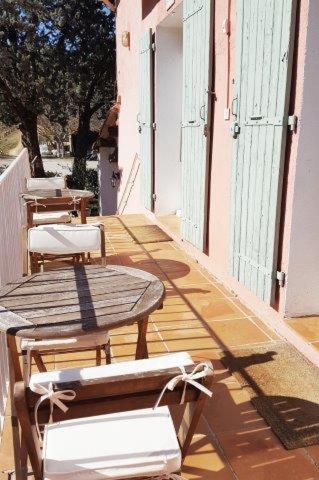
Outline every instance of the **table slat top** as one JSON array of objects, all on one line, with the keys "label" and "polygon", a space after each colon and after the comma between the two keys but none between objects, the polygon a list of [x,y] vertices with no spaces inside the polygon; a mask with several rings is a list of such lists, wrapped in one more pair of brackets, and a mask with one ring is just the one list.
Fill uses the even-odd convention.
[{"label": "table slat top", "polygon": [[41,273],[37,273],[20,279],[7,285],[0,290],[0,331],[16,335],[20,337],[37,339],[44,338],[54,338],[75,336],[96,331],[105,331],[122,326],[131,324],[147,316],[162,305],[165,293],[164,285],[158,278],[149,273],[128,267],[118,266],[104,266],[78,266]]}]

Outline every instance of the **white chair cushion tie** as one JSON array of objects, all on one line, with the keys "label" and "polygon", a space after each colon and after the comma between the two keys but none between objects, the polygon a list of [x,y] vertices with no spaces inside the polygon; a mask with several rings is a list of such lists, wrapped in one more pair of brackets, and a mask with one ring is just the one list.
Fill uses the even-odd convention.
[{"label": "white chair cushion tie", "polygon": [[73,210],[76,210],[76,205],[80,203],[82,199],[82,198],[76,195],[72,195],[72,200],[67,204],[72,205],[73,205]]},{"label": "white chair cushion tie", "polygon": [[207,376],[211,369],[206,363],[200,363],[196,365],[192,372],[188,374],[187,373],[184,366],[179,366],[182,373],[174,377],[170,380],[167,383],[160,394],[158,399],[154,407],[154,409],[158,407],[161,401],[163,396],[167,389],[173,391],[178,383],[183,380],[184,386],[180,404],[184,403],[187,385],[188,383],[192,385],[207,395],[211,397],[212,393],[210,390],[200,383],[196,381]]},{"label": "white chair cushion tie", "polygon": [[38,213],[38,206],[40,206],[46,208],[47,208],[47,205],[43,204],[39,202],[38,201],[36,197],[34,200],[29,200],[24,202],[24,206],[26,206],[30,204],[32,207],[35,206],[36,213]]},{"label": "white chair cushion tie", "polygon": [[42,444],[42,437],[40,431],[38,420],[38,411],[39,407],[45,400],[49,400],[50,404],[50,417],[49,422],[52,423],[52,417],[54,405],[55,405],[59,408],[65,413],[68,411],[68,407],[61,400],[67,401],[71,401],[75,399],[76,393],[72,390],[61,390],[55,391],[51,382],[48,387],[38,384],[33,384],[32,391],[41,395],[37,402],[36,402],[34,410],[35,416],[36,430],[40,441]]}]

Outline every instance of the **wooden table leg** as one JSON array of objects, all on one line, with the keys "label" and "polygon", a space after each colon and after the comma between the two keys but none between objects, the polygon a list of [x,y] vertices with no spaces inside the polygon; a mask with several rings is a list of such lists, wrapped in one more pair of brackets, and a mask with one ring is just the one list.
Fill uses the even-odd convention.
[{"label": "wooden table leg", "polygon": [[29,204],[27,204],[27,225],[28,229],[33,227],[33,209],[31,205]]},{"label": "wooden table leg", "polygon": [[[87,222],[86,210],[87,204],[87,200],[84,198],[82,198],[80,202],[80,212],[81,222],[82,224],[86,224]],[[87,253],[88,263],[90,263],[90,252]]]},{"label": "wooden table leg", "polygon": [[81,222],[82,224],[86,224],[87,223],[86,210],[86,199],[82,198],[80,204],[80,210]]},{"label": "wooden table leg", "polygon": [[138,337],[137,341],[136,354],[135,356],[136,360],[141,359],[147,359],[148,357],[148,350],[146,337],[148,325],[148,317],[144,318],[138,322]]},{"label": "wooden table leg", "polygon": [[9,378],[10,400],[11,414],[12,436],[14,460],[15,476],[16,480],[26,480],[28,472],[26,448],[24,440],[22,435],[20,435],[19,425],[14,402],[14,385],[16,381],[22,381],[22,374],[19,362],[19,358],[16,343],[15,337],[7,334],[8,357],[9,367]]}]

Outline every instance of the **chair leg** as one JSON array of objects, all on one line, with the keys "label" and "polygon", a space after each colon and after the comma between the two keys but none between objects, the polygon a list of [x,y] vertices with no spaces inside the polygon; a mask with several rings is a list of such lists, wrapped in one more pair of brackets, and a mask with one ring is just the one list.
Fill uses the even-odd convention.
[{"label": "chair leg", "polygon": [[44,364],[41,356],[38,352],[34,351],[33,350],[31,354],[34,360],[39,371],[40,372],[46,372],[47,370]]},{"label": "chair leg", "polygon": [[29,256],[30,270],[31,274],[36,273],[35,263],[35,259],[33,254],[30,251]]},{"label": "chair leg", "polygon": [[105,358],[106,364],[111,364],[111,357],[110,342],[109,342],[105,345],[104,346]]},{"label": "chair leg", "polygon": [[101,223],[99,227],[100,229],[100,234],[101,242],[100,240],[101,248],[101,264],[102,266],[106,266],[106,255],[105,236],[105,231],[103,223],[102,225]]},{"label": "chair leg", "polygon": [[40,271],[42,274],[44,271],[44,257],[45,256],[41,255]]},{"label": "chair leg", "polygon": [[28,274],[28,244],[27,235],[28,233],[27,228],[28,227],[24,226],[22,232],[22,245],[23,265],[23,276],[29,275]]},{"label": "chair leg", "polygon": [[23,378],[26,386],[28,386],[29,380],[31,373],[31,358],[30,351],[28,350],[22,350],[21,352],[23,367]]},{"label": "chair leg", "polygon": [[96,347],[96,365],[99,366],[101,365],[102,358],[101,353],[101,347],[99,346],[100,347]]}]

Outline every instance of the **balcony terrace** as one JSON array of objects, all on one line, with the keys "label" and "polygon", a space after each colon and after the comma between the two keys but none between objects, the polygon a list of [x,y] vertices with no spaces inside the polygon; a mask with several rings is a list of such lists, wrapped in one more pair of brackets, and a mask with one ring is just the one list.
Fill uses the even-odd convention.
[{"label": "balcony terrace", "polygon": [[[151,315],[147,337],[150,356],[187,350],[196,359],[211,359],[215,368],[215,380],[212,399],[207,402],[204,415],[193,441],[190,453],[186,459],[182,473],[186,479],[210,480],[265,479],[313,480],[319,478],[319,445],[287,451],[249,401],[248,393],[241,387],[234,375],[225,368],[221,360],[230,348],[266,345],[271,349],[279,337],[256,317],[219,283],[181,250],[174,241],[138,243],[129,231],[134,227],[150,228],[151,222],[141,215],[128,215],[119,217],[98,217],[105,225],[105,229],[108,263],[135,267],[153,273],[164,282],[166,289],[164,308]],[[125,327],[111,333],[112,362],[118,362],[133,358],[137,337],[136,327]],[[44,356],[45,363],[48,369],[95,365],[95,355],[84,353]],[[4,423],[3,436],[0,449],[1,480],[7,480],[7,471],[13,467],[10,418],[7,408]],[[46,262],[45,269],[58,268],[67,262]],[[92,262],[97,261],[97,255],[92,254]],[[151,226],[149,239],[153,235]],[[91,223],[97,218],[89,218]]]}]

